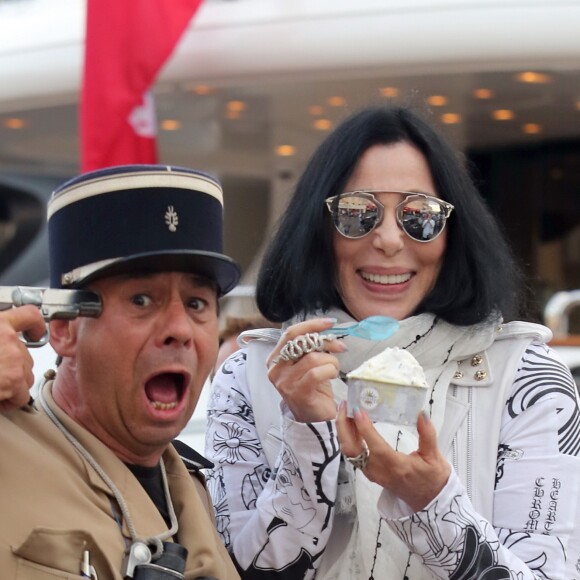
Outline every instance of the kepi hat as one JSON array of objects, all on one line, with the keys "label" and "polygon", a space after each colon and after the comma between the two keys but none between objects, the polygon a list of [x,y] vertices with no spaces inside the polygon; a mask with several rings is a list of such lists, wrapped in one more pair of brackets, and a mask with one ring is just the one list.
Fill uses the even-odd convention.
[{"label": "kepi hat", "polygon": [[223,254],[223,193],[220,183],[214,178],[204,173],[181,167],[160,165],[131,165],[113,167],[83,174],[65,183],[53,192],[48,204],[48,225],[50,268],[50,286],[56,288],[73,288],[83,286],[96,278],[135,271],[185,271],[203,275],[215,281],[220,295],[227,293],[239,282],[240,268],[230,257]]}]

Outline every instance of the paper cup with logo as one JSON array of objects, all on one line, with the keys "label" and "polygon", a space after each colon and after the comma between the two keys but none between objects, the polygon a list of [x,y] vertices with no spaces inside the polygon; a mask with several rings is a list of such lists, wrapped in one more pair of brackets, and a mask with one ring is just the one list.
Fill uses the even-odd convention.
[{"label": "paper cup with logo", "polygon": [[372,358],[364,362],[361,366],[347,374],[348,395],[347,402],[347,415],[352,416],[355,407],[359,407],[374,421],[405,425],[415,425],[418,414],[426,403],[428,392],[427,385],[422,368],[413,356],[404,349],[394,348],[389,348]]}]

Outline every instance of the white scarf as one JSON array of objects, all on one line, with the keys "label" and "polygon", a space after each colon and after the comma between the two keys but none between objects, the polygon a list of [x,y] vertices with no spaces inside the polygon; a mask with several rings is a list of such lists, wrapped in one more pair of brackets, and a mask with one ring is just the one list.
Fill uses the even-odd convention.
[{"label": "white scarf", "polygon": [[[441,428],[444,418],[448,387],[457,369],[458,362],[485,350],[494,342],[500,319],[496,318],[475,326],[460,327],[451,325],[430,314],[422,314],[401,321],[399,330],[385,341],[371,341],[350,336],[343,338],[348,347],[347,351],[338,355],[341,372],[347,373],[386,348],[396,346],[407,349],[423,367],[430,390],[428,411],[438,433]],[[350,580],[376,578],[402,579],[405,574],[412,580],[431,577],[424,567],[415,562],[408,569],[409,551],[379,518],[377,502],[383,488],[369,481],[362,475],[354,476],[351,471],[356,497],[356,519],[339,517],[335,520],[342,529],[336,532],[341,534],[350,533],[347,548],[339,559],[330,566],[328,561],[321,566],[326,570],[319,577],[325,580]],[[418,448],[416,428],[376,422],[375,427],[392,447],[408,454]],[[357,322],[342,310],[334,309],[322,315],[338,319],[337,325],[346,326]],[[335,393],[340,400],[345,398],[344,383],[335,381]],[[376,549],[379,542],[382,548]]]}]

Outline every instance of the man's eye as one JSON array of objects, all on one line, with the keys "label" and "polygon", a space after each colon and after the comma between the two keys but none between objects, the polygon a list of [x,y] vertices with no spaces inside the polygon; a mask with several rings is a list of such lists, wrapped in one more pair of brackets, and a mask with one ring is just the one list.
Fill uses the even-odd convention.
[{"label": "man's eye", "polygon": [[143,307],[147,306],[152,303],[151,302],[151,298],[148,296],[143,294],[139,294],[132,297],[132,303],[137,306]]},{"label": "man's eye", "polygon": [[200,298],[191,298],[188,303],[188,307],[196,311],[202,311],[207,308],[208,305],[206,301]]}]

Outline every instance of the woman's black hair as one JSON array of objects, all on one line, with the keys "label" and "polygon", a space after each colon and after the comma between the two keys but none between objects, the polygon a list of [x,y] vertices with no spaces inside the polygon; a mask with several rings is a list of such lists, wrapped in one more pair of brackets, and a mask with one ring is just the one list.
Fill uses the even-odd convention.
[{"label": "woman's black hair", "polygon": [[435,285],[414,313],[430,312],[452,324],[463,325],[475,324],[500,311],[506,321],[519,316],[520,270],[508,244],[473,183],[462,156],[450,146],[445,138],[420,116],[409,108],[397,106],[383,106],[364,109],[347,119],[328,136],[315,152],[298,182],[294,193],[266,253],[258,277],[256,296],[259,309],[266,318],[282,323],[297,314],[305,314],[334,307],[345,308],[337,290],[336,263],[333,248],[333,228],[324,200],[342,192],[362,155],[373,145],[406,142],[416,147],[426,158],[439,197],[453,204],[455,208],[447,224],[447,241],[442,267]]}]

